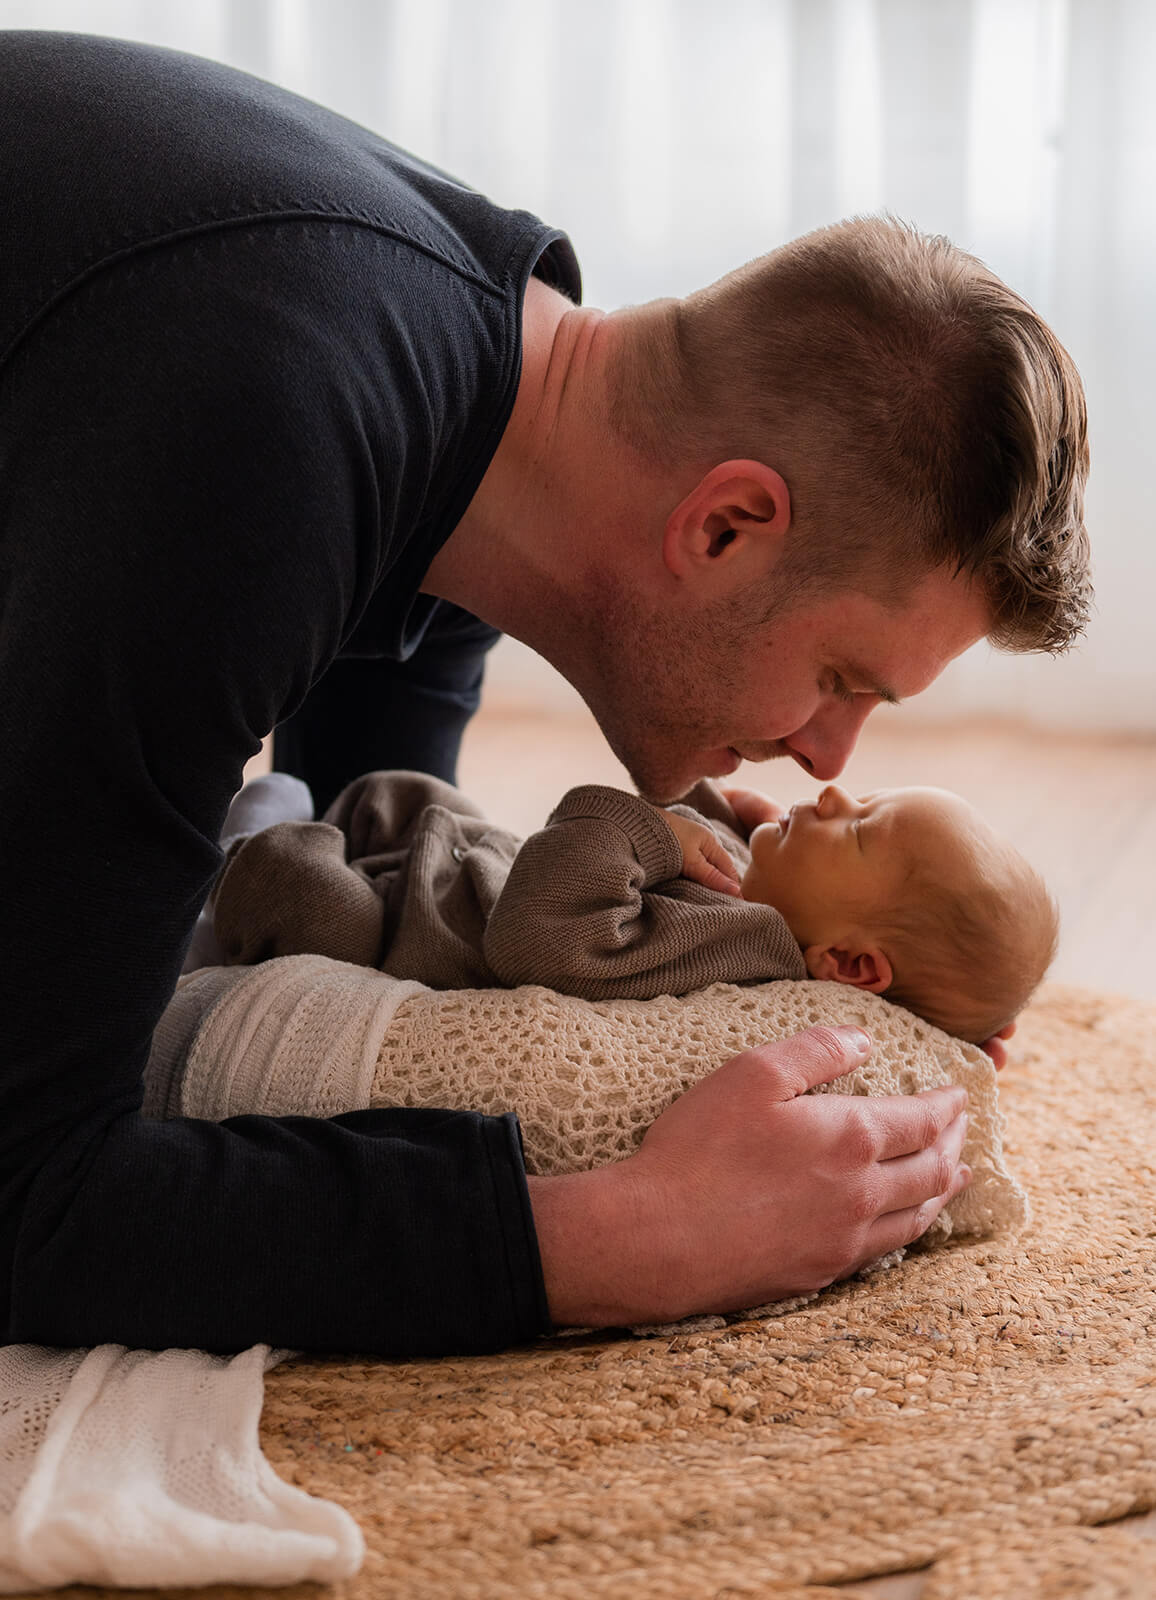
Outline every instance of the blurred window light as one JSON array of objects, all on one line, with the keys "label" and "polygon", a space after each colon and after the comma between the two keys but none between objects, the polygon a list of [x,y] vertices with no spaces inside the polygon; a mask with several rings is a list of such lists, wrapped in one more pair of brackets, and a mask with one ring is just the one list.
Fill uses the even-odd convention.
[{"label": "blurred window light", "polygon": [[1156,369],[1156,94],[1156,5],[1147,0],[599,0],[563,7],[562,0],[154,0],[0,0],[0,25],[109,33],[218,58],[327,104],[474,184],[502,204],[527,208],[570,232],[581,258],[588,302],[607,307],[690,291],[794,235],[843,216],[888,210],[977,253],[1041,309],[1076,357],[1088,389],[1094,463],[1087,510],[1095,541],[1099,610],[1086,646],[1070,662],[1006,662],[977,651],[926,704],[1019,711],[1050,719],[1156,729],[1156,660],[1145,646],[1156,565],[1148,480],[1156,413],[1151,373]]}]

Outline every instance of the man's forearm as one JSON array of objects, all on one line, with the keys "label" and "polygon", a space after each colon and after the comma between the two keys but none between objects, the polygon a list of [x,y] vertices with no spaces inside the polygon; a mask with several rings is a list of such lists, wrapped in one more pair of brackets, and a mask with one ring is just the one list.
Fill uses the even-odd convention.
[{"label": "man's forearm", "polygon": [[514,1119],[460,1112],[396,1109],[353,1113],[334,1119],[237,1117],[219,1125],[185,1119],[152,1123],[130,1113],[102,1129],[89,1123],[33,1162],[37,1175],[19,1201],[10,1187],[0,1266],[11,1290],[8,1340],[72,1346],[112,1342],[137,1347],[191,1346],[228,1351],[260,1342],[294,1348],[412,1356],[486,1352],[534,1337],[548,1327]]}]

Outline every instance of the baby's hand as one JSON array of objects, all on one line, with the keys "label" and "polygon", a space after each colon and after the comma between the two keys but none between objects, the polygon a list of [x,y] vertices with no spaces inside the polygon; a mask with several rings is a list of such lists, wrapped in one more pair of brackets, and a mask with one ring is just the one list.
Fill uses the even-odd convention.
[{"label": "baby's hand", "polygon": [[1007,1064],[1008,1054],[1005,1041],[1009,1040],[1016,1032],[1016,1024],[1013,1020],[996,1034],[982,1043],[980,1047],[989,1055],[998,1073]]},{"label": "baby's hand", "polygon": [[735,864],[728,851],[709,828],[680,815],[664,812],[667,821],[674,832],[682,850],[682,874],[706,887],[736,896],[741,894],[739,874]]},{"label": "baby's hand", "polygon": [[742,787],[722,787],[721,792],[748,833],[761,824],[779,821],[786,813],[787,808],[761,792]]}]

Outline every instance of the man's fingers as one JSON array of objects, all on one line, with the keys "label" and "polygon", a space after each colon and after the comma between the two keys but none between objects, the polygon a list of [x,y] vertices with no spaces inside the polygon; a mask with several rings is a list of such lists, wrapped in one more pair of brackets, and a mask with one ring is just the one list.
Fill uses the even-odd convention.
[{"label": "man's fingers", "polygon": [[780,1099],[787,1100],[803,1095],[810,1088],[832,1081],[857,1067],[871,1053],[872,1041],[862,1029],[853,1025],[817,1026],[783,1040],[754,1048],[749,1054],[757,1057],[779,1080]]},{"label": "man's fingers", "polygon": [[862,1102],[860,1115],[869,1118],[875,1142],[875,1159],[884,1162],[923,1151],[935,1143],[946,1128],[967,1106],[967,1093],[961,1086],[953,1085],[912,1095],[883,1097]]},{"label": "man's fingers", "polygon": [[993,1036],[979,1046],[990,1058],[997,1073],[1002,1071],[1007,1062],[1008,1056],[1007,1048],[1002,1039],[997,1036]]},{"label": "man's fingers", "polygon": [[954,1180],[960,1159],[968,1122],[967,1113],[960,1113],[946,1128],[934,1144],[916,1154],[901,1156],[879,1164],[875,1170],[880,1186],[878,1192],[880,1215],[915,1207],[947,1191]]},{"label": "man's fingers", "polygon": [[927,1198],[918,1204],[881,1215],[867,1231],[867,1251],[863,1258],[863,1264],[911,1244],[925,1233],[945,1206],[968,1186],[972,1176],[971,1169],[962,1164],[956,1170],[950,1182],[942,1193]]},{"label": "man's fingers", "polygon": [[1008,1053],[1005,1042],[1014,1036],[1017,1024],[1013,1021],[1000,1030],[993,1036],[982,1043],[980,1047],[987,1053],[993,1062],[996,1072],[1001,1071],[1007,1063]]}]

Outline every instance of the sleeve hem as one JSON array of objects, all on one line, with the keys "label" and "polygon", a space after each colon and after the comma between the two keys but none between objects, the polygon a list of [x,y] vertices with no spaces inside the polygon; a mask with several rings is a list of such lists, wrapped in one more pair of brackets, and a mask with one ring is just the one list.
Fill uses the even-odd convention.
[{"label": "sleeve hem", "polygon": [[517,1115],[512,1112],[485,1120],[487,1147],[498,1212],[502,1218],[513,1340],[526,1339],[553,1332],[525,1168],[523,1144]]},{"label": "sleeve hem", "polygon": [[674,832],[658,807],[636,796],[607,786],[587,785],[569,791],[551,815],[548,826],[558,822],[589,818],[611,822],[625,834],[644,872],[646,884],[666,881],[679,876],[682,866],[682,851]]}]

